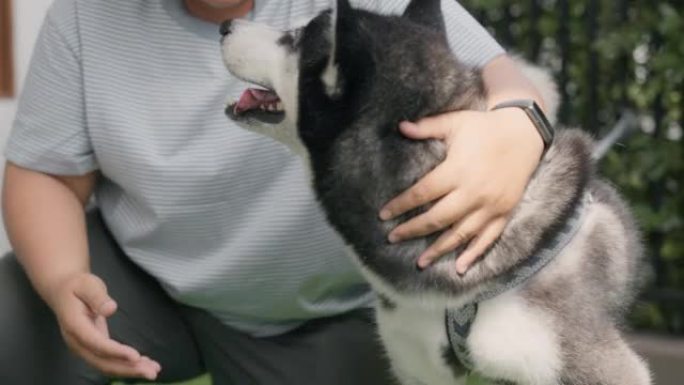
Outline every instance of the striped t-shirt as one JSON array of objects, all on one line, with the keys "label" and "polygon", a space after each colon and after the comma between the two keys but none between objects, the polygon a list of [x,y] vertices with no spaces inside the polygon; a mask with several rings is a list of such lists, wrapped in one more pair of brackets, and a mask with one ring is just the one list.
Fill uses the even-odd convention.
[{"label": "striped t-shirt", "polygon": [[[217,26],[188,15],[181,0],[56,0],[50,9],[39,37],[6,152],[7,160],[27,168],[58,175],[79,175],[98,169],[103,176],[96,188],[96,199],[109,228],[129,258],[159,280],[167,292],[179,302],[206,309],[227,324],[254,335],[272,335],[291,329],[307,319],[337,314],[370,304],[373,298],[347,253],[344,243],[327,224],[308,184],[302,162],[279,144],[239,128],[224,116],[225,102],[238,96],[246,85],[231,77],[222,64]],[[454,0],[442,0],[451,45],[462,62],[481,66],[504,51]],[[256,0],[254,9],[247,18],[286,29],[330,6],[330,0]],[[351,2],[368,10],[401,13],[409,0],[360,0]]]}]

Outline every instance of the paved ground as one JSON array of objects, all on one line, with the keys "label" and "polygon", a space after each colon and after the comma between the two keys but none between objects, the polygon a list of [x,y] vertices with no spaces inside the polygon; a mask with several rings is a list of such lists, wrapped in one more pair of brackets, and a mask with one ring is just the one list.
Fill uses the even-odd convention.
[{"label": "paved ground", "polygon": [[648,360],[651,370],[654,375],[653,385],[680,385],[684,384],[684,338],[677,338],[670,336],[644,335],[633,335],[631,339],[634,347]]}]

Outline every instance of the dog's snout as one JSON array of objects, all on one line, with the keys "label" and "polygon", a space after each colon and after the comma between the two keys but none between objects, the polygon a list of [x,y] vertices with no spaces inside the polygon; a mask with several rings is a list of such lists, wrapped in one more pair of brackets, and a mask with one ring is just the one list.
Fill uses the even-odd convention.
[{"label": "dog's snout", "polygon": [[220,34],[223,36],[230,34],[231,30],[232,20],[225,20],[220,26]]}]

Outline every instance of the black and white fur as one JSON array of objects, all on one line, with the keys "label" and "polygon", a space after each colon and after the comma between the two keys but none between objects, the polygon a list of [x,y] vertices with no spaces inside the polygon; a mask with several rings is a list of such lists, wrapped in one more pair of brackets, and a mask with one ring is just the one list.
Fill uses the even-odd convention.
[{"label": "black and white fur", "polygon": [[[352,256],[379,296],[377,319],[380,335],[397,378],[405,385],[462,385],[465,372],[448,345],[443,311],[463,305],[495,278],[513,269],[555,235],[585,193],[591,196],[583,226],[568,246],[545,268],[521,286],[481,303],[467,342],[476,371],[491,380],[523,385],[642,385],[651,383],[648,367],[627,344],[620,331],[623,315],[634,299],[639,286],[643,259],[639,235],[628,208],[613,188],[597,176],[591,158],[592,140],[579,130],[562,130],[542,161],[503,234],[481,260],[461,277],[455,272],[453,253],[423,271],[416,268],[416,259],[439,235],[393,244],[386,241],[390,229],[427,208],[421,208],[386,223],[378,219],[378,209],[443,161],[446,146],[438,141],[411,141],[397,131],[398,123],[454,110],[484,109],[486,92],[479,72],[460,63],[448,47],[439,0],[412,0],[403,16],[379,15],[352,8],[346,0],[338,0],[337,10],[323,12],[304,27],[290,31],[277,31],[263,25],[237,20],[228,27],[222,43],[225,65],[235,76],[274,91],[281,98],[282,110],[237,114],[231,105],[226,113],[244,127],[280,141],[307,160],[317,196],[329,220],[349,244]],[[528,68],[551,107],[557,103],[552,83],[538,70]]]}]

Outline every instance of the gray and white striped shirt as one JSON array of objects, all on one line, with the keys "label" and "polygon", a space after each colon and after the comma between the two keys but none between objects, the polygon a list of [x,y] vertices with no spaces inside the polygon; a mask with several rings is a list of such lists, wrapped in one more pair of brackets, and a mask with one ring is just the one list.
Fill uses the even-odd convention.
[{"label": "gray and white striped shirt", "polygon": [[[280,334],[308,319],[336,314],[369,304],[374,299],[349,258],[343,242],[326,223],[305,178],[302,163],[278,144],[235,127],[223,114],[225,101],[237,97],[246,85],[229,76],[221,61],[217,26],[187,15],[181,0],[56,0],[47,16],[34,52],[31,66],[6,152],[7,159],[20,166],[53,174],[76,175],[99,169],[104,176],[96,189],[97,200],[108,227],[129,257],[161,282],[166,291],[178,301],[208,310],[227,324],[254,335]],[[481,66],[504,51],[454,0],[442,0],[452,48],[464,62]],[[330,6],[330,0],[258,0],[248,17],[284,29]],[[357,5],[384,12],[401,13],[409,0],[357,0]]]}]

